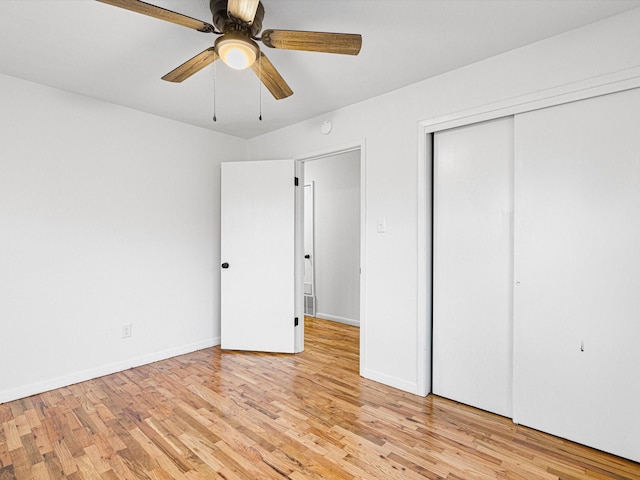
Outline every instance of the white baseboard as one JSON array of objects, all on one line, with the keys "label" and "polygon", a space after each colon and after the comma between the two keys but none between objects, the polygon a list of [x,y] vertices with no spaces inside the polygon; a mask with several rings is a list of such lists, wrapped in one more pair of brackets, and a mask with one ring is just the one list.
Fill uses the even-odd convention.
[{"label": "white baseboard", "polygon": [[345,324],[360,327],[360,321],[348,318],[318,312],[317,311],[315,317],[318,318],[332,321]]},{"label": "white baseboard", "polygon": [[177,347],[141,356],[128,359],[88,370],[81,371],[3,391],[0,391],[0,404],[63,387],[122,371],[135,367],[147,364],[219,345],[221,340],[219,336],[207,340]]}]

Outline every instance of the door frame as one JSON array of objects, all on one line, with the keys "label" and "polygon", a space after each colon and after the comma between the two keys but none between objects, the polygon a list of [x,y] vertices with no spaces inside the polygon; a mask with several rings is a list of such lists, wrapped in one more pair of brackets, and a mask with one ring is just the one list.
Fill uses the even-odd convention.
[{"label": "door frame", "polygon": [[[304,164],[307,162],[359,150],[360,154],[360,280],[359,291],[360,317],[359,354],[360,362],[359,369],[361,375],[364,370],[366,349],[365,350],[366,327],[366,291],[365,287],[366,281],[366,271],[365,267],[366,251],[365,221],[366,215],[365,186],[366,174],[366,150],[365,139],[362,140],[326,148],[293,156],[296,166],[296,176],[300,179],[299,184],[304,187]],[[304,322],[303,305],[304,260],[303,256],[304,244],[304,188],[298,188],[296,196],[296,248],[297,252],[296,257],[296,312],[302,312],[300,319],[302,327],[296,330],[296,346],[301,346],[300,352],[304,347]]]}]

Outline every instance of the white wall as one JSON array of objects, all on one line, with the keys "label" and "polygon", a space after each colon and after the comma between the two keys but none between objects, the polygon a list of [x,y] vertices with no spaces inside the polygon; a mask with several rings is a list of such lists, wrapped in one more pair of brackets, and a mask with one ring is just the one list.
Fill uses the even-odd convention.
[{"label": "white wall", "polygon": [[[158,359],[219,343],[219,161],[245,157],[245,141],[5,76],[0,76],[0,301],[1,345],[0,352],[0,402],[6,401]],[[121,339],[121,325],[131,323],[133,337]]]},{"label": "white wall", "polygon": [[316,305],[316,316],[359,326],[360,256],[360,151],[356,150],[311,161],[305,162],[304,169],[305,182],[314,181],[314,262]]},{"label": "white wall", "polygon": [[[418,142],[418,122],[493,103],[578,82],[640,66],[640,9],[636,10],[487,60],[327,114],[248,141],[249,158],[282,158],[300,156],[364,140],[366,144],[365,193],[365,260],[363,265],[365,305],[361,317],[363,375],[412,392],[424,392],[420,385],[426,385],[426,342],[419,340],[420,324],[427,320],[418,316],[428,299],[429,291],[418,291],[418,278],[428,266],[418,264]],[[318,128],[323,119],[331,120],[334,128],[330,135],[322,135]],[[386,217],[387,233],[376,234],[376,218]]]}]

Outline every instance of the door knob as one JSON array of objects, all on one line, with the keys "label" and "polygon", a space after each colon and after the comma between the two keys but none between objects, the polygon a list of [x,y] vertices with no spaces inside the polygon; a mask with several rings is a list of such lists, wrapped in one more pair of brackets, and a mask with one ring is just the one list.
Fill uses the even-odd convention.
[{"label": "door knob", "polygon": [[309,254],[305,254],[307,255],[304,255],[305,260],[306,259],[310,259],[311,256]]},{"label": "door knob", "polygon": [[225,269],[229,268],[229,263],[225,262],[224,263],[223,262],[221,266],[224,270]]}]

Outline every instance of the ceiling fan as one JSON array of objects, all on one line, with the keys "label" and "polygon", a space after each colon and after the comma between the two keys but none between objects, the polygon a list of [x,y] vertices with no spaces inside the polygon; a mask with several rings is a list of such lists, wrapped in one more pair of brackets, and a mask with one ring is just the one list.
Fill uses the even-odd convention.
[{"label": "ceiling fan", "polygon": [[256,42],[262,42],[265,46],[278,49],[297,50],[354,55],[359,53],[363,38],[358,34],[351,34],[268,29],[261,32],[265,11],[260,0],[210,0],[210,7],[213,17],[213,25],[142,1],[134,0],[97,0],[102,2],[180,25],[202,32],[220,35],[213,45],[165,75],[161,79],[172,82],[182,82],[219,58],[228,66],[235,69],[244,69],[250,67],[273,96],[277,100],[291,96],[293,91],[259,47]]}]

